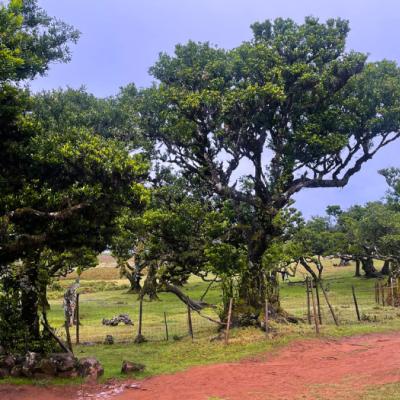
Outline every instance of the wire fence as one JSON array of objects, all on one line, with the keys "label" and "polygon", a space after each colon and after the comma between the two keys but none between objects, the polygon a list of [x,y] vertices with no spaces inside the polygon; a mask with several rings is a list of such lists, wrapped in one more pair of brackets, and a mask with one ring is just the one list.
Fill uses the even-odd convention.
[{"label": "wire fence", "polygon": [[[333,287],[322,283],[319,285],[312,285],[318,320],[321,324],[335,324],[334,316],[340,325],[354,324],[360,321],[371,322],[381,322],[400,317],[400,293],[398,285],[385,285],[382,283],[377,283],[374,287],[366,288],[341,287],[337,290]],[[303,281],[298,284],[297,290],[292,290],[297,294],[292,297],[290,289],[285,292],[285,295],[281,296],[281,304],[285,310],[307,322],[314,321],[314,315],[311,292],[307,295],[306,285]],[[326,298],[321,287],[322,284],[325,290]],[[300,285],[302,290],[298,290]]]},{"label": "wire fence", "polygon": [[[73,343],[79,342],[83,344],[100,343],[107,343],[107,336],[111,335],[113,343],[133,342],[140,332],[147,341],[179,340],[189,336],[196,338],[208,335],[217,335],[219,325],[193,311],[189,311],[183,302],[179,308],[174,304],[173,309],[169,301],[142,301],[142,320],[141,329],[139,333],[140,302],[133,298],[124,300],[116,299],[101,300],[99,292],[99,298],[81,294],[78,303],[79,328],[76,323],[69,328],[71,339]],[[316,309],[316,315],[319,323],[329,325],[335,323],[335,319],[341,325],[363,322],[380,322],[400,317],[400,285],[384,285],[380,283],[371,288],[360,287],[356,288],[330,285],[326,282],[318,285],[312,284],[307,293],[307,286],[305,282],[283,283],[280,299],[283,309],[307,323],[314,323],[314,311],[312,303],[311,286],[313,292]],[[53,301],[49,318],[51,325],[56,328],[56,334],[66,341],[65,317],[61,300]],[[107,321],[122,316],[121,321],[115,326],[107,325]],[[218,319],[215,310],[208,311],[208,315],[213,319]]]},{"label": "wire fence", "polygon": [[[85,295],[80,294],[77,306],[79,310],[79,326],[77,335],[77,320],[69,329],[72,343],[80,342],[81,344],[106,343],[110,334],[114,343],[133,342],[139,333],[140,302],[135,300],[115,301],[96,299],[85,299]],[[178,309],[170,310],[165,302],[150,301],[142,301],[142,314],[141,335],[148,341],[179,340],[188,336],[198,337],[217,332],[218,325],[201,316],[196,312],[188,309],[184,304]],[[65,322],[62,301],[52,302],[49,318],[51,325],[55,327],[59,337],[66,340]],[[117,325],[109,324],[113,320],[121,319]],[[211,314],[210,318],[216,318],[215,312]]]}]

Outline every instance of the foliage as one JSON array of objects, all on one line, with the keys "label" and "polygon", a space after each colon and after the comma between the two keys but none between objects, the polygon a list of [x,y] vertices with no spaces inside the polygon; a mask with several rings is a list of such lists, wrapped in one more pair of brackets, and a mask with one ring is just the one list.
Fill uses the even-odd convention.
[{"label": "foliage", "polygon": [[86,91],[84,87],[77,89],[68,88],[64,90],[59,89],[40,93],[34,96],[33,113],[34,117],[46,131],[61,132],[76,128],[88,130],[107,138],[113,138],[123,142],[131,149],[143,147],[150,151],[149,142],[144,141],[140,136],[134,107],[137,90],[133,83],[120,90],[116,96],[105,98],[98,98]]},{"label": "foliage", "polygon": [[[349,28],[348,23],[340,19],[320,23],[317,19],[309,17],[300,26],[291,20],[278,19],[252,25],[254,38],[231,50],[216,49],[207,43],[188,42],[184,45],[177,45],[173,56],[162,54],[150,72],[159,82],[140,93],[138,103],[141,126],[145,134],[159,145],[160,159],[175,164],[184,176],[200,186],[211,195],[231,202],[240,226],[242,241],[247,253],[247,268],[241,271],[240,295],[246,310],[251,309],[256,316],[260,313],[265,298],[266,284],[261,259],[272,243],[283,234],[280,224],[282,210],[290,206],[292,195],[304,188],[323,187],[342,187],[380,149],[399,137],[400,113],[399,114],[400,76],[396,63],[387,61],[367,63],[365,54],[344,51]],[[274,296],[270,300],[272,309],[280,310],[275,290],[269,291]],[[276,288],[275,274],[269,274],[268,283]]]},{"label": "foliage", "polygon": [[[93,263],[93,256],[106,248],[115,229],[114,219],[119,215],[121,207],[130,207],[134,210],[140,210],[146,202],[148,192],[141,183],[147,175],[148,163],[140,154],[130,155],[124,144],[101,136],[81,127],[66,124],[58,127],[36,119],[32,114],[31,99],[28,90],[18,88],[19,82],[46,72],[50,62],[69,60],[69,43],[77,40],[77,32],[66,24],[50,18],[37,5],[35,1],[22,1],[11,1],[8,6],[0,6],[3,57],[0,72],[0,138],[2,145],[0,151],[0,280],[2,301],[9,298],[12,304],[20,304],[15,310],[16,318],[28,334],[24,339],[28,346],[36,347],[34,343],[45,338],[40,334],[38,313],[39,307],[45,309],[45,290],[50,278],[58,273],[65,273],[77,266],[84,268]],[[8,316],[0,314],[0,320],[5,321]]]}]

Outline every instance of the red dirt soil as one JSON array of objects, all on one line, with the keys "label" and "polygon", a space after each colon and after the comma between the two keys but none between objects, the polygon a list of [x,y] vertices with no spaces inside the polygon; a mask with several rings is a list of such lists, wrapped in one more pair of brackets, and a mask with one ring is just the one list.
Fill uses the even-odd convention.
[{"label": "red dirt soil", "polygon": [[297,341],[274,354],[269,353],[239,362],[195,367],[179,373],[154,377],[137,382],[141,389],[127,389],[122,393],[114,395],[103,386],[85,386],[83,395],[77,392],[82,388],[66,387],[54,387],[46,388],[27,386],[0,385],[0,400],[78,400],[101,399],[126,400],[204,400],[212,398],[228,400],[256,400],[339,399],[357,400],[362,398],[362,393],[374,385],[380,385],[388,383],[400,382],[400,333],[358,336],[337,340],[311,340]]}]

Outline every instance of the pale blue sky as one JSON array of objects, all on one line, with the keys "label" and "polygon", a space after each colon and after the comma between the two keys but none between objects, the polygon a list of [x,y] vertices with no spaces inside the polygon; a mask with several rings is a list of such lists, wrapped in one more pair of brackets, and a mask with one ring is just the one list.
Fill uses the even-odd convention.
[{"label": "pale blue sky", "polygon": [[[83,33],[78,44],[73,47],[73,61],[65,65],[54,65],[48,75],[33,82],[32,89],[38,90],[69,86],[76,88],[83,85],[97,96],[108,96],[116,93],[119,87],[131,82],[140,87],[146,87],[152,82],[147,70],[155,61],[161,51],[172,51],[176,43],[185,42],[190,39],[198,41],[209,41],[221,47],[230,48],[251,37],[249,26],[252,22],[279,17],[289,17],[301,22],[305,16],[311,15],[324,19],[332,17],[342,17],[350,20],[351,28],[347,48],[369,53],[370,60],[391,59],[400,62],[399,40],[400,36],[400,0],[394,0],[250,0],[39,0],[40,5],[53,15],[73,25]],[[386,189],[385,180],[376,173],[378,169],[390,166],[400,167],[400,140],[385,149],[366,165],[363,171],[353,178],[345,189],[308,189],[296,196],[296,206],[307,216],[323,213],[328,204],[339,204],[344,207],[382,198]]]}]

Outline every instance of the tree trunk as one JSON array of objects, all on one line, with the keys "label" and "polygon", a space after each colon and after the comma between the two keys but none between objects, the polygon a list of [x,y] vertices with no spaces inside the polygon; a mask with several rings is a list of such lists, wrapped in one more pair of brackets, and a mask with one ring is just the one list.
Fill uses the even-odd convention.
[{"label": "tree trunk", "polygon": [[133,273],[125,273],[126,278],[129,280],[130,284],[130,288],[128,292],[128,293],[139,294],[141,293],[142,288],[140,284],[141,277],[139,274]]},{"label": "tree trunk", "polygon": [[320,279],[320,275],[317,275],[308,263],[304,257],[302,257],[299,259],[300,263],[304,268],[312,277],[315,282],[318,282]]},{"label": "tree trunk", "polygon": [[383,275],[389,276],[390,274],[390,261],[385,259],[384,264],[380,272]]},{"label": "tree trunk", "polygon": [[361,265],[360,260],[357,259],[356,261],[355,272],[355,277],[360,277],[361,275],[360,271],[360,267]]},{"label": "tree trunk", "polygon": [[209,304],[203,301],[197,301],[192,299],[182,292],[182,290],[178,287],[169,283],[163,283],[163,284],[159,290],[160,291],[162,291],[172,293],[176,295],[182,302],[188,305],[192,309],[196,311],[200,311],[206,307],[210,306]]},{"label": "tree trunk", "polygon": [[26,260],[23,275],[20,280],[21,294],[21,317],[23,326],[25,327],[30,338],[34,340],[39,340],[40,338],[39,318],[38,309],[39,305],[38,282],[38,268],[34,258]]},{"label": "tree trunk", "polygon": [[148,272],[142,288],[140,292],[140,298],[142,298],[147,295],[148,296],[150,301],[157,300],[159,299],[157,295],[157,279],[156,274],[158,269],[157,266],[156,262],[151,262],[148,268]]},{"label": "tree trunk", "polygon": [[349,260],[342,258],[341,258],[339,263],[338,266],[341,267],[348,266],[350,264]]},{"label": "tree trunk", "polygon": [[367,278],[375,278],[380,276],[380,273],[376,270],[374,266],[373,259],[371,258],[366,258],[361,260],[362,266],[362,268]]},{"label": "tree trunk", "polygon": [[268,246],[266,231],[258,226],[253,226],[252,230],[248,233],[247,242],[247,267],[241,274],[238,287],[238,298],[235,302],[232,319],[232,325],[245,326],[258,325],[259,316],[262,314],[266,298],[269,299],[270,311],[273,315],[279,308],[279,296],[276,290],[279,284],[276,277],[276,273],[267,280],[262,265],[262,257]]}]

